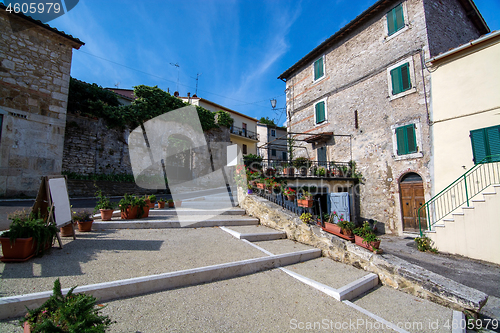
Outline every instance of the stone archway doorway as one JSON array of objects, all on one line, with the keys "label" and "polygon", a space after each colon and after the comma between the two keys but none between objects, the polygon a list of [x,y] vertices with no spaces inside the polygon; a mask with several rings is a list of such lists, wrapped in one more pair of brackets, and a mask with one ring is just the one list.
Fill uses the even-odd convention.
[{"label": "stone archway doorway", "polygon": [[[417,214],[418,209],[425,203],[423,180],[417,173],[410,172],[406,174],[401,178],[399,186],[401,207],[403,226],[403,231],[412,232],[419,232],[419,220]],[[425,211],[422,209],[420,219],[423,231],[427,228],[427,220]]]}]

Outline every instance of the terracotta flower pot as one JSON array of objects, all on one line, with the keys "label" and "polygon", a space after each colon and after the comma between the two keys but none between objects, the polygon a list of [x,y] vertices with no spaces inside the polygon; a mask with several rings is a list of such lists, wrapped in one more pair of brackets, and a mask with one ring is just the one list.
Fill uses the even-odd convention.
[{"label": "terracotta flower pot", "polygon": [[326,231],[340,234],[341,232],[341,228],[337,225],[333,223],[325,222],[325,226],[324,228]]},{"label": "terracotta flower pot", "polygon": [[129,206],[124,210],[126,211],[121,211],[121,219],[136,219],[137,217],[137,206],[132,206],[134,207]]},{"label": "terracotta flower pot", "polygon": [[2,245],[3,257],[0,258],[1,261],[6,262],[26,261],[27,260],[35,255],[36,247],[34,242],[33,237],[27,238],[19,238],[12,244],[8,237],[0,237],[0,241]]},{"label": "terracotta flower pot", "polygon": [[342,234],[343,234],[350,237],[354,236],[354,234],[352,230],[348,229],[342,229]]},{"label": "terracotta flower pot", "polygon": [[73,235],[73,228],[75,227],[70,224],[67,225],[62,227],[60,227],[60,236],[63,237],[72,237]]},{"label": "terracotta flower pot", "polygon": [[309,208],[313,207],[313,200],[298,200],[298,206],[300,207]]},{"label": "terracotta flower pot", "polygon": [[101,217],[102,221],[110,221],[112,217],[113,213],[113,209],[100,209]]},{"label": "terracotta flower pot", "polygon": [[374,250],[379,248],[380,246],[381,241],[371,242],[370,243],[364,242],[364,240],[362,237],[355,235],[355,241],[356,245],[358,245],[371,251],[375,251]]},{"label": "terracotta flower pot", "polygon": [[150,209],[154,209],[155,207],[155,202],[151,202],[150,204],[149,202],[149,207]]},{"label": "terracotta flower pot", "polygon": [[31,330],[29,322],[25,321],[23,327],[23,333],[31,333]]},{"label": "terracotta flower pot", "polygon": [[174,208],[174,202],[169,202],[168,205],[169,208]]},{"label": "terracotta flower pot", "polygon": [[296,197],[295,195],[289,195],[288,197],[287,195],[287,200],[292,201],[293,201],[297,198]]},{"label": "terracotta flower pot", "polygon": [[[141,218],[145,218],[149,217],[149,214],[150,206],[146,206],[144,207],[143,208],[143,213],[141,217]],[[138,211],[139,213],[139,209],[138,207]]]},{"label": "terracotta flower pot", "polygon": [[158,202],[158,205],[160,209],[166,208],[165,207],[165,202]]},{"label": "terracotta flower pot", "polygon": [[92,228],[92,225],[93,221],[91,220],[89,221],[78,221],[78,228],[80,232],[90,232]]}]

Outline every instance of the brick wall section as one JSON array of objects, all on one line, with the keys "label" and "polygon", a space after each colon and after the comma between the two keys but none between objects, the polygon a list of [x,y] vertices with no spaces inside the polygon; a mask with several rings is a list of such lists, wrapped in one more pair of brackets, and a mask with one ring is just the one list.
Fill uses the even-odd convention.
[{"label": "brick wall section", "polygon": [[[42,175],[57,174],[61,172],[63,144],[72,52],[72,48],[79,48],[80,44],[39,26],[0,10],[0,82],[0,108],[3,115],[0,143],[0,195],[14,195],[18,194],[35,195]],[[27,28],[14,32],[12,28]]]},{"label": "brick wall section", "polygon": [[[288,131],[292,132],[311,133],[331,132],[342,135],[352,135],[352,158],[357,164],[365,179],[365,185],[361,185],[361,218],[367,219],[371,218],[385,223],[387,232],[403,233],[399,187],[399,180],[409,172],[418,173],[424,181],[425,199],[430,199],[431,187],[431,177],[430,173],[431,153],[428,119],[430,108],[430,73],[422,68],[422,61],[430,58],[427,29],[428,25],[423,0],[405,0],[404,4],[408,26],[393,36],[387,36],[386,19],[385,13],[393,7],[388,7],[340,40],[324,53],[325,77],[313,83],[313,62],[287,79],[287,107],[291,114]],[[416,123],[420,157],[401,159],[394,154],[394,126],[401,126],[410,123]],[[391,99],[390,78],[388,74],[389,67],[407,60],[412,64],[412,92],[400,98]],[[351,160],[349,139],[334,136],[327,144],[328,160],[344,162]],[[315,125],[314,104],[326,99],[327,122]],[[459,45],[468,33],[448,35],[452,39],[447,45]],[[464,28],[464,24],[450,20],[443,22],[453,32]],[[306,146],[310,156],[317,160],[317,153],[313,145],[298,141],[297,144]],[[441,2],[437,0],[425,0],[428,7]],[[433,38],[434,44],[440,49],[446,45]],[[442,13],[434,13],[430,22],[437,21]],[[357,110],[359,128],[355,128],[354,114]],[[296,156],[305,155],[304,150],[296,148]],[[456,0],[447,0],[442,2],[455,4]],[[469,34],[475,34],[476,28],[471,28]],[[303,140],[307,136],[298,136]]]},{"label": "brick wall section", "polygon": [[471,21],[467,19],[467,14],[462,6],[455,0],[442,1],[430,0],[424,0],[425,13],[430,52],[431,56],[435,56],[457,46],[468,42],[479,37],[480,34],[475,26]]}]

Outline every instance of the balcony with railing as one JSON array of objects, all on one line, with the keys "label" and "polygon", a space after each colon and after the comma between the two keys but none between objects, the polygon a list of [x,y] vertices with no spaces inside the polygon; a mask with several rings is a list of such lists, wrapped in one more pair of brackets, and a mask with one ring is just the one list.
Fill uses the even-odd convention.
[{"label": "balcony with railing", "polygon": [[355,163],[351,162],[316,161],[297,161],[270,159],[266,159],[256,165],[249,165],[250,170],[259,171],[266,177],[279,176],[285,178],[315,179],[322,178],[345,178],[349,179],[356,178],[360,180],[361,176],[356,170]]},{"label": "balcony with railing", "polygon": [[250,131],[245,128],[235,127],[237,126],[232,126],[230,129],[230,133],[236,135],[258,141],[258,134],[254,132]]}]

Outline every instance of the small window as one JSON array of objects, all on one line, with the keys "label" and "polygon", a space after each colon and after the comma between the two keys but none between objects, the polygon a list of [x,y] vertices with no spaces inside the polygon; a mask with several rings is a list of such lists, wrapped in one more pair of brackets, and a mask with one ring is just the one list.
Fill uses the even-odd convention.
[{"label": "small window", "polygon": [[500,125],[495,126],[471,131],[470,130],[470,135],[473,153],[474,163],[477,164],[484,160],[486,158],[486,162],[495,162],[500,161]]},{"label": "small window", "polygon": [[314,62],[314,79],[315,81],[323,77],[324,75],[324,61],[322,56],[321,58],[320,58]]},{"label": "small window", "polygon": [[274,137],[276,136],[276,131],[273,129],[271,129],[271,136]]},{"label": "small window", "polygon": [[400,4],[387,13],[387,19],[388,35],[390,36],[397,32],[405,27],[404,17],[403,6],[404,5]]},{"label": "small window", "polygon": [[282,152],[282,159],[286,161],[287,159],[287,153],[286,152]]},{"label": "small window", "polygon": [[245,144],[242,145],[242,150],[243,154],[247,154],[247,145]]},{"label": "small window", "polygon": [[322,101],[315,104],[315,123],[318,124],[324,122],[326,119],[326,112],[325,101]]},{"label": "small window", "polygon": [[247,125],[246,123],[242,123],[243,135],[244,136],[246,137],[247,135]]},{"label": "small window", "polygon": [[408,62],[402,65],[391,70],[390,73],[392,84],[392,95],[396,95],[400,93],[408,90],[412,88],[410,73],[410,67]]},{"label": "small window", "polygon": [[416,140],[415,131],[415,124],[411,124],[409,125],[403,126],[396,128],[397,152],[398,155],[405,155],[417,152],[418,149]]},{"label": "small window", "polygon": [[272,149],[271,152],[271,156],[276,156],[276,149]]}]

